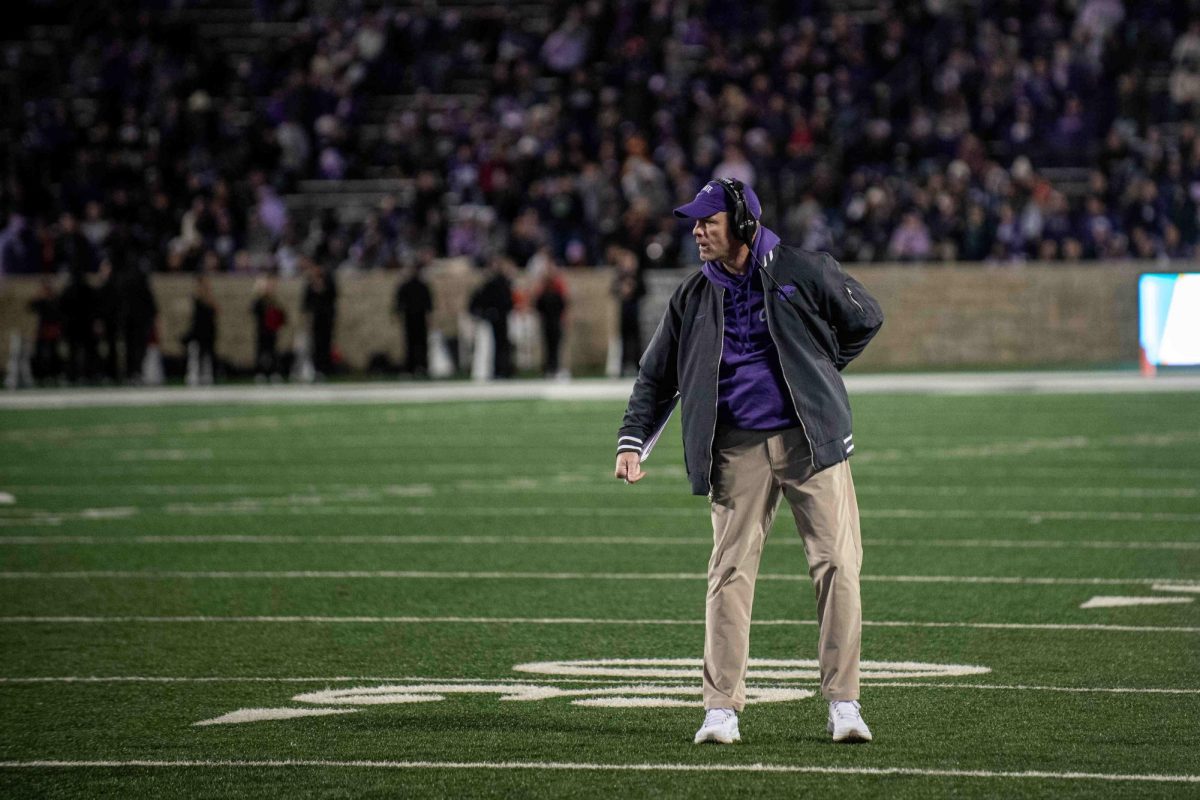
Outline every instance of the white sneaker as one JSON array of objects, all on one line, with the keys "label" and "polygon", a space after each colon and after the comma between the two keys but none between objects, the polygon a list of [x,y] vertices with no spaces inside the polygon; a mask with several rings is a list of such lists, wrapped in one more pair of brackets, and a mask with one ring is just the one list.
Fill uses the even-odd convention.
[{"label": "white sneaker", "polygon": [[847,743],[870,742],[873,736],[861,715],[861,705],[856,701],[831,701],[829,705],[829,714],[827,726],[827,731],[831,734],[834,742]]},{"label": "white sneaker", "polygon": [[740,734],[738,728],[738,719],[736,711],[730,708],[707,709],[703,725],[697,732],[694,739],[694,743],[713,742],[723,744],[730,744],[740,741]]}]

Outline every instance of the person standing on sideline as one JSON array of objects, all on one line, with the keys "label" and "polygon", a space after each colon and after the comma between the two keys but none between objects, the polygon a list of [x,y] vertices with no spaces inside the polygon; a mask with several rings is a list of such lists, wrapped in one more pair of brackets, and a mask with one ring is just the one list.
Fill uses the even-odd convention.
[{"label": "person standing on sideline", "polygon": [[287,315],[275,295],[277,282],[273,275],[266,275],[256,285],[257,296],[251,307],[256,323],[256,379],[260,381],[269,379],[279,380],[281,369],[277,347],[278,334],[287,322]]},{"label": "person standing on sideline", "polygon": [[214,381],[216,329],[218,308],[214,297],[210,275],[206,272],[201,272],[197,276],[193,292],[193,310],[189,329],[182,339],[186,349],[192,343],[196,344],[197,373],[196,378],[199,385],[211,385]]},{"label": "person standing on sideline", "polygon": [[646,288],[640,272],[636,254],[622,248],[612,248],[616,258],[616,272],[612,292],[617,301],[618,309],[618,327],[621,345],[620,376],[636,375],[638,370],[638,362],[642,352],[640,318],[642,298],[646,295]]},{"label": "person standing on sideline", "polygon": [[313,360],[316,371],[321,378],[331,374],[333,367],[333,336],[336,317],[337,295],[337,287],[332,275],[323,267],[309,260],[306,265],[307,279],[302,304],[303,311],[309,318]]},{"label": "person standing on sideline", "polygon": [[120,314],[122,325],[125,359],[124,376],[127,382],[140,385],[145,379],[145,358],[152,338],[155,334],[158,314],[158,307],[148,274],[140,264],[128,264],[122,256],[118,263],[125,265],[117,267],[121,276],[120,290],[121,304]]},{"label": "person standing on sideline", "polygon": [[406,268],[395,295],[394,312],[403,318],[406,354],[405,371],[413,377],[428,377],[428,338],[429,334],[428,319],[433,310],[433,297],[430,289],[422,276],[423,267],[433,259],[429,251],[420,254],[418,263]]},{"label": "person standing on sideline", "polygon": [[30,311],[35,314],[37,319],[32,366],[33,377],[41,386],[62,378],[62,365],[60,345],[63,336],[64,322],[58,291],[51,276],[42,276],[38,293],[28,306]]},{"label": "person standing on sideline", "polygon": [[840,371],[860,354],[883,323],[881,307],[831,256],[783,245],[777,235],[760,223],[761,204],[751,188],[731,179],[709,181],[690,203],[674,210],[677,217],[690,218],[703,267],[678,286],[646,351],[619,431],[615,476],[632,484],[644,478],[642,467],[676,403],[681,401],[685,464],[693,493],[709,497],[714,540],[708,571],[703,679],[705,718],[693,741],[727,743],[739,741],[738,716],[744,706],[752,603],[760,556],[781,497],[787,499],[803,542],[816,595],[821,691],[829,706],[827,729],[835,742],[863,742],[873,738],[858,704],[861,621],[859,578],[862,554],[857,503],[848,458],[854,450],[851,412]]},{"label": "person standing on sideline", "polygon": [[121,299],[118,284],[119,278],[113,268],[113,261],[109,258],[105,258],[100,265],[98,282],[96,290],[97,321],[100,327],[99,335],[103,346],[103,380],[110,383],[116,383],[119,379],[119,343],[121,332]]},{"label": "person standing on sideline", "polygon": [[557,377],[560,370],[560,359],[565,317],[568,305],[566,284],[556,263],[552,260],[547,263],[539,282],[535,303],[535,307],[540,316],[543,346],[543,376],[549,378]]},{"label": "person standing on sideline", "polygon": [[69,275],[68,283],[58,298],[64,322],[64,330],[68,347],[67,379],[74,384],[85,383],[94,376],[98,360],[96,320],[97,312],[96,291],[91,285],[85,273],[79,270],[72,270]]},{"label": "person standing on sideline", "polygon": [[493,335],[494,349],[493,376],[497,379],[505,379],[513,377],[512,345],[509,338],[508,318],[514,307],[512,284],[509,274],[513,268],[501,258],[496,257],[488,265],[485,279],[470,297],[469,313],[490,325]]}]

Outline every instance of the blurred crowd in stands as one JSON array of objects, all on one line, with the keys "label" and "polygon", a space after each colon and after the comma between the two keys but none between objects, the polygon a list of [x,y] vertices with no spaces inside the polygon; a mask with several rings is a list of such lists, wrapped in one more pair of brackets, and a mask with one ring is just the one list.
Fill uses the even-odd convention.
[{"label": "blurred crowd in stands", "polygon": [[[507,257],[521,267],[548,257],[569,266],[616,263],[615,247],[633,251],[642,268],[695,262],[689,231],[669,214],[710,176],[735,177],[755,186],[771,223],[787,240],[849,261],[1191,258],[1200,238],[1200,5],[1194,0],[1104,0],[887,3],[768,2],[744,5],[637,0],[511,4],[256,0],[237,38],[204,25],[238,3],[204,0],[74,3],[34,0],[24,39],[5,44],[16,108],[5,143],[0,269],[5,273],[95,271],[103,260],[135,261],[148,270],[260,270],[296,275],[306,258],[331,270],[404,266],[425,246],[440,256]],[[285,202],[311,179],[396,179],[358,218],[344,218],[342,203],[298,209]]]},{"label": "blurred crowd in stands", "polygon": [[278,276],[411,266],[423,252],[530,270],[636,262],[637,271],[696,263],[689,227],[670,214],[713,175],[752,183],[765,207],[765,221],[791,243],[851,262],[1194,259],[1200,239],[1200,0],[1034,0],[726,3],[659,0],[526,0],[522,3],[293,0],[96,0],[30,0],[0,52],[0,96],[9,107],[0,153],[0,274],[105,275],[91,283],[135,287],[129,271],[272,273]]}]

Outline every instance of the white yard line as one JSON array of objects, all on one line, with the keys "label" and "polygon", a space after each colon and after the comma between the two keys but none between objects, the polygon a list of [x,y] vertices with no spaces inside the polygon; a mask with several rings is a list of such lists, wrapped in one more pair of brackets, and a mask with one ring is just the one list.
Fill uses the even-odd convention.
[{"label": "white yard line", "polygon": [[929,683],[914,681],[883,681],[869,683],[871,688],[919,688],[962,689],[1008,691],[1025,691],[1071,693],[1132,694],[1200,695],[1200,688],[1117,687],[1073,687],[1017,684],[1013,685],[954,683]]},{"label": "white yard line", "polygon": [[1001,519],[1020,520],[1037,523],[1048,520],[1057,521],[1114,521],[1137,522],[1174,522],[1191,523],[1200,522],[1200,513],[1102,511],[1060,510],[1051,509],[1039,510],[1009,509],[983,510],[961,509],[875,509],[865,508],[860,511],[863,518],[903,519]]},{"label": "white yard line", "polygon": [[[1080,540],[964,539],[920,539],[866,538],[863,544],[870,546],[958,548],[1009,549],[1057,549],[1176,550],[1200,550],[1200,541],[1172,541]],[[802,544],[800,539],[795,541]]]},{"label": "white yard line", "polygon": [[[1072,623],[981,623],[945,622],[865,621],[863,626],[888,627],[952,628],[961,628],[987,630],[1030,630],[1053,631],[1135,632],[1170,633],[1200,633],[1200,626],[1148,626]],[[773,624],[770,620],[763,624]],[[783,620],[776,624],[786,624]]]},{"label": "white yard line", "polygon": [[[77,684],[85,685],[122,683],[139,684],[207,684],[214,683],[319,684],[342,683],[470,683],[562,684],[624,685],[630,681],[626,678],[582,678],[567,676],[552,678],[454,678],[423,676],[320,676],[316,677],[294,676],[269,677],[265,676],[55,676],[23,677],[0,677],[0,685]],[[1080,687],[1018,684],[989,684],[883,680],[866,682],[872,688],[929,688],[954,690],[1009,691],[1033,692],[1192,695],[1200,694],[1200,688],[1128,687]],[[638,683],[668,686],[679,685],[682,681],[638,678]],[[754,682],[755,686],[769,688],[791,687],[796,683]]]},{"label": "white yard line", "polygon": [[[1200,497],[1200,489],[1188,487],[1058,487],[1039,485],[968,486],[954,485],[901,484],[878,482],[864,482],[860,479],[856,487],[858,495],[910,495],[954,497],[1052,495],[1058,497],[1160,499],[1191,499]],[[489,480],[458,480],[445,490],[456,493],[475,492],[579,492],[579,484],[588,484],[588,490],[606,489],[615,492],[625,491],[625,486],[607,482],[608,473],[588,472],[584,473],[557,473],[552,478],[512,477]],[[155,496],[178,496],[243,495],[247,488],[245,484],[189,484],[161,485],[147,484],[118,487],[119,493]],[[300,488],[311,491],[364,491],[381,493],[392,487],[370,484],[286,484],[264,484],[255,482],[254,488],[259,491],[273,490],[284,496]],[[44,484],[7,486],[23,496],[30,494],[67,495],[96,494],[111,495],[115,489],[110,486],[83,486]],[[668,474],[660,467],[655,470],[655,476]],[[222,447],[222,455],[228,456],[228,448]]]},{"label": "white yard line", "polygon": [[1138,447],[1160,449],[1172,447],[1188,447],[1200,440],[1200,431],[1189,429],[1180,431],[1169,431],[1098,437],[1075,435],[1059,437],[1034,437],[1021,440],[1004,440],[941,448],[936,446],[881,449],[872,449],[857,457],[860,462],[884,462],[911,461],[925,456],[937,460],[1000,458],[1022,456],[1037,452],[1051,454],[1059,452],[1068,452],[1071,460],[1083,459],[1106,461],[1114,457],[1115,453],[1083,451],[1113,448],[1124,450]]},{"label": "white yard line", "polygon": [[[642,626],[703,626],[704,619],[640,619],[561,617],[403,616],[331,616],[309,615],[283,616],[231,616],[187,615],[173,616],[127,615],[96,616],[76,615],[19,616],[0,616],[0,624],[16,625],[31,624],[77,624],[90,625],[143,623],[154,624],[234,623],[239,624],[403,624],[559,625]],[[1159,633],[1200,633],[1200,626],[1150,626],[1077,623],[926,622],[917,621],[866,620],[862,624],[867,627],[898,628],[945,628],[962,629]],[[754,620],[754,626],[816,626],[816,620]]]},{"label": "white yard line", "polygon": [[1175,581],[1174,582],[1158,583],[1153,584],[1151,588],[1155,591],[1172,592],[1200,593],[1200,584]]},{"label": "white yard line", "polygon": [[1187,597],[1135,596],[1126,596],[1094,596],[1078,606],[1082,609],[1109,608],[1140,607],[1158,605],[1172,605],[1189,604],[1193,602],[1195,598]]},{"label": "white yard line", "polygon": [[[584,379],[562,383],[532,380],[487,383],[433,382],[422,384],[367,384],[248,386],[33,390],[0,394],[0,409],[37,409],[112,406],[212,405],[395,403],[531,399],[580,401],[585,400],[627,401],[632,388],[632,380],[598,380]],[[1156,393],[1200,390],[1200,376],[1185,374],[1145,379],[1135,372],[1071,372],[920,373],[897,375],[846,375],[845,380],[850,394],[880,394],[901,393],[927,395]]]},{"label": "white yard line", "polygon": [[[708,513],[700,506],[686,508],[619,506],[590,507],[502,506],[431,506],[402,504],[402,498],[394,505],[351,505],[327,502],[323,499],[274,498],[269,500],[242,499],[216,504],[181,503],[159,508],[128,507],[88,509],[78,512],[57,512],[23,509],[0,513],[0,526],[57,525],[67,520],[82,519],[94,521],[123,520],[140,513],[195,516],[280,516],[461,517],[579,518],[662,517],[700,520]],[[1192,524],[1200,522],[1200,513],[997,509],[993,510],[888,508],[875,509],[861,508],[861,517],[868,519],[947,519],[970,520],[1000,519],[1035,524],[1051,521],[1158,523],[1177,523]]]},{"label": "white yard line", "polygon": [[[202,571],[176,570],[73,570],[69,571],[0,571],[0,580],[67,580],[110,579],[120,580],[223,579],[293,580],[320,579],[477,580],[533,580],[578,581],[599,580],[637,581],[692,581],[707,580],[707,574],[695,572],[662,573],[491,571],[354,570],[224,570]],[[1173,578],[1131,578],[998,576],[899,575],[863,575],[860,580],[867,582],[1033,585],[1092,586],[1195,585],[1198,581]],[[759,573],[757,581],[809,582],[808,575],[783,573]]]},{"label": "white yard line", "polygon": [[58,524],[70,520],[92,521],[111,520],[126,520],[137,515],[139,511],[138,507],[123,506],[119,507],[87,508],[68,511],[52,512],[38,509],[16,508],[0,511],[0,525],[33,525]]},{"label": "white yard line", "polygon": [[[479,684],[482,680],[492,684],[593,684],[604,686],[629,684],[629,678],[570,678],[563,676],[555,678],[431,678],[427,675],[401,675],[388,677],[364,675],[336,675],[329,678],[269,678],[265,676],[107,675],[62,675],[43,678],[0,678],[0,685],[5,684],[356,684],[412,684],[419,681],[428,684]],[[640,684],[678,686],[679,680],[656,680],[639,678]]]},{"label": "white yard line", "polygon": [[[245,498],[222,503],[172,503],[160,510],[168,514],[198,516],[229,515],[283,515],[493,517],[585,517],[672,517],[701,519],[708,514],[702,505],[683,507],[637,506],[557,507],[522,505],[508,507],[492,505],[475,506],[465,505],[439,506],[399,504],[393,505],[352,505],[315,502],[300,504],[286,502],[279,498],[260,500]],[[893,508],[873,509],[861,508],[861,517],[871,519],[999,519],[1039,523],[1045,521],[1107,521],[1193,523],[1200,522],[1200,513],[1013,509],[927,509]],[[148,512],[158,509],[143,509]]]},{"label": "white yard line", "polygon": [[[872,482],[888,479],[907,482],[929,481],[933,465],[926,462],[917,463],[881,462],[861,466],[855,465],[856,481],[866,480]],[[1121,466],[1120,477],[1133,481],[1149,481],[1155,486],[1161,486],[1165,482],[1184,482],[1189,490],[1200,477],[1200,469],[1147,467]],[[971,476],[977,479],[999,483],[1005,483],[1014,478],[1013,466],[995,462],[981,461],[971,466]],[[1063,481],[1064,469],[1063,465],[1039,467],[1024,463],[1019,466],[1020,480],[1046,479],[1045,486],[1057,486]],[[948,481],[958,481],[961,477],[959,473],[949,474],[955,468],[962,469],[954,464],[938,465]],[[915,445],[914,449],[919,450],[922,445]]]},{"label": "white yard line", "polygon": [[860,480],[855,484],[858,495],[884,494],[895,495],[917,495],[955,497],[975,497],[984,496],[1003,497],[1033,495],[1052,495],[1060,497],[1100,498],[1171,499],[1188,499],[1200,497],[1200,489],[1185,487],[1053,487],[1029,485],[977,486],[929,485],[907,485],[879,482],[864,482]]},{"label": "white yard line", "polygon": [[[711,537],[702,535],[678,537],[662,536],[569,535],[565,536],[443,535],[372,535],[210,534],[191,535],[92,536],[82,535],[0,536],[0,546],[53,545],[147,545],[174,544],[246,544],[269,545],[322,544],[454,545],[533,545],[537,546],[566,545],[686,546],[708,548]],[[1183,550],[1200,550],[1200,541],[1053,540],[991,539],[923,539],[867,538],[866,546],[1007,549],[1050,549]],[[777,534],[773,539],[787,545],[803,546],[803,541],[795,536]]]},{"label": "white yard line", "polygon": [[446,770],[610,772],[663,772],[816,774],[872,776],[1083,781],[1169,783],[1200,783],[1200,775],[1190,774],[1065,772],[1053,771],[1006,771],[895,767],[846,767],[794,764],[701,764],[522,761],[387,761],[302,759],[258,760],[250,759],[176,760],[127,759],[123,760],[0,760],[0,769],[184,768],[248,769],[275,768],[293,769],[298,767],[406,770]]}]

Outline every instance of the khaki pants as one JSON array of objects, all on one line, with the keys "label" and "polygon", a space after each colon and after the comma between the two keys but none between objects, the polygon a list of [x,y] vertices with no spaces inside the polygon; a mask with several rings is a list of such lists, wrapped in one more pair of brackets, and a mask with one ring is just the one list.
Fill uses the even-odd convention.
[{"label": "khaki pants", "polygon": [[710,500],[715,543],[709,564],[703,680],[705,708],[731,707],[741,711],[745,702],[745,687],[753,597],[760,556],[782,495],[787,499],[803,542],[816,597],[819,638],[818,654],[822,693],[827,700],[858,700],[862,622],[859,579],[862,557],[858,506],[848,461],[815,473],[812,468],[808,443],[801,427],[779,431],[751,431],[720,427],[714,442],[713,490]]}]

